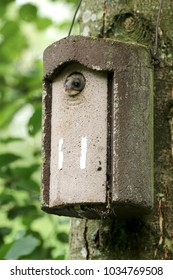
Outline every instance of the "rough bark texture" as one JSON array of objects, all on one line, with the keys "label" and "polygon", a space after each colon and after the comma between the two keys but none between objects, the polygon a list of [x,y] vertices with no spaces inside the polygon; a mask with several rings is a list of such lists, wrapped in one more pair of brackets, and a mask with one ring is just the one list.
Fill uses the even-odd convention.
[{"label": "rough bark texture", "polygon": [[[104,220],[96,221],[88,220],[72,219],[70,247],[70,258],[75,259],[173,259],[173,167],[171,143],[171,134],[173,137],[173,34],[172,30],[173,22],[173,0],[165,0],[163,5],[159,33],[158,57],[160,64],[155,64],[154,77],[154,175],[154,207],[151,215],[144,218],[131,220]],[[155,41],[155,31],[159,2],[158,0],[128,0],[109,0],[105,1],[101,0],[92,1],[87,0],[83,0],[81,7],[80,22],[81,34],[85,36],[107,37],[125,41],[141,43],[153,48]]]}]

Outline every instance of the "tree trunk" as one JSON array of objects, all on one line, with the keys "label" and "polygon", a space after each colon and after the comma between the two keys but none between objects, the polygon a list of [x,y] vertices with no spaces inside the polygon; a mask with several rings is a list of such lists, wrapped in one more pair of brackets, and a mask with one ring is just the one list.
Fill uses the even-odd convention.
[{"label": "tree trunk", "polygon": [[[169,0],[164,0],[162,9],[160,25],[158,35],[158,52],[157,57],[160,62],[155,64],[154,69],[154,205],[152,213],[150,215],[140,219],[122,220],[115,219],[109,220],[99,220],[71,219],[70,256],[71,259],[163,259],[173,259],[173,173],[171,139],[171,134],[173,140],[173,36],[173,1]],[[98,0],[94,1],[90,0],[83,0],[81,6],[80,21],[81,35],[111,38],[117,40],[139,43],[147,46],[153,49],[155,42],[155,31],[159,6],[159,0],[132,0],[128,1],[116,0],[108,1]]]}]

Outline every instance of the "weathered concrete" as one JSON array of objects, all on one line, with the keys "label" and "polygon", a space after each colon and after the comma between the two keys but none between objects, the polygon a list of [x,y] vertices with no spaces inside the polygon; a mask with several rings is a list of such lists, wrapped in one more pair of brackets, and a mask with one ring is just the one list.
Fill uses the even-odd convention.
[{"label": "weathered concrete", "polygon": [[[143,46],[119,42],[107,39],[97,39],[78,36],[71,36],[53,44],[46,49],[44,53],[43,110],[43,151],[44,159],[42,177],[42,207],[45,211],[56,214],[92,218],[106,218],[115,215],[138,215],[147,213],[151,209],[153,201],[153,132],[152,75],[153,70],[151,64],[149,51]],[[67,76],[75,71],[83,74],[86,80],[86,85],[82,92],[74,97],[67,96],[64,90],[64,82]]]}]

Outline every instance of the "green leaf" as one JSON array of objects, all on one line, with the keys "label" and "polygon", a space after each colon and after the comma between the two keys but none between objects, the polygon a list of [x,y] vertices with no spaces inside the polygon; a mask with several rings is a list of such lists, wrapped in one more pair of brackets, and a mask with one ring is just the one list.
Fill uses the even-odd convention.
[{"label": "green leaf", "polygon": [[67,233],[65,232],[59,232],[58,234],[57,232],[57,237],[60,242],[64,243],[68,243],[69,238],[68,237]]},{"label": "green leaf", "polygon": [[37,7],[35,5],[28,3],[23,5],[22,5],[19,11],[19,14],[21,18],[22,19],[28,22],[30,22],[36,19],[37,15]]},{"label": "green leaf", "polygon": [[9,194],[7,194],[4,190],[4,193],[0,194],[0,204],[1,206],[6,205],[10,203],[11,205],[12,202],[16,204],[17,203],[16,199],[13,195]]},{"label": "green leaf", "polygon": [[0,143],[6,144],[9,143],[14,142],[23,141],[23,138],[17,137],[5,137],[7,138],[2,138],[0,139]]},{"label": "green leaf", "polygon": [[65,258],[65,253],[62,253],[60,254],[56,257],[54,258],[57,260],[64,260]]},{"label": "green leaf", "polygon": [[16,1],[14,0],[1,0],[0,3],[0,16],[2,16],[3,17],[6,11],[6,9],[9,3]]},{"label": "green leaf", "polygon": [[4,39],[10,41],[11,36],[13,36],[17,33],[14,33],[19,31],[19,24],[15,21],[7,21],[3,26],[1,29],[1,34],[6,38]]},{"label": "green leaf", "polygon": [[1,5],[4,6],[9,4],[10,3],[16,1],[14,0],[1,0],[0,5],[1,7]]},{"label": "green leaf", "polygon": [[40,165],[38,164],[32,164],[34,165],[23,167],[19,167],[13,168],[11,171],[13,175],[14,173],[14,175],[19,177],[20,178],[30,178],[31,175],[40,168]]},{"label": "green leaf", "polygon": [[37,182],[32,179],[26,179],[20,178],[22,179],[18,180],[16,187],[16,189],[21,190],[26,190],[28,192],[29,190],[30,195],[38,196],[38,191],[39,193],[40,186]]},{"label": "green leaf", "polygon": [[23,99],[19,99],[14,102],[8,103],[0,104],[0,127],[3,127],[9,124],[13,117],[17,112],[20,108],[21,110],[22,105],[24,105],[24,101]]},{"label": "green leaf", "polygon": [[[20,22],[10,20],[5,22],[0,31],[2,35],[2,40],[0,50],[1,61],[1,65],[6,63],[10,61],[14,61],[14,58],[21,56],[21,53],[24,48],[25,46],[26,48],[26,36],[21,32],[20,27]],[[3,67],[4,69],[6,68],[4,67]]]},{"label": "green leaf", "polygon": [[33,114],[28,123],[28,131],[31,136],[33,136],[38,132],[40,131],[41,127],[41,113],[42,111],[41,106],[37,106]]},{"label": "green leaf", "polygon": [[11,247],[8,251],[6,255],[5,254],[5,259],[8,260],[16,260],[33,252],[39,244],[39,240],[32,236],[33,235],[29,235],[27,236],[22,238],[13,243]]},{"label": "green leaf", "polygon": [[4,260],[5,256],[11,247],[13,243],[9,243],[11,244],[4,244],[0,246],[0,260]]},{"label": "green leaf", "polygon": [[35,22],[36,25],[39,30],[44,30],[49,27],[49,26],[53,24],[52,20],[48,18],[44,17],[46,18],[41,17],[39,18],[37,18]]},{"label": "green leaf", "polygon": [[17,155],[10,153],[3,153],[5,154],[0,154],[0,168],[5,167],[3,166],[7,166],[12,163],[19,159],[21,159],[21,157]]},{"label": "green leaf", "polygon": [[0,235],[2,236],[9,235],[7,234],[11,233],[12,229],[8,227],[0,227]]},{"label": "green leaf", "polygon": [[12,207],[8,212],[8,217],[10,220],[15,218],[21,216],[25,218],[26,215],[32,215],[32,219],[33,217],[38,215],[37,210],[38,209],[34,206],[32,205],[20,206],[22,207],[18,206],[16,206],[16,205]]},{"label": "green leaf", "polygon": [[[10,36],[10,40],[8,39],[4,40],[1,46],[0,52],[1,58],[1,60],[3,64],[8,62],[9,63],[15,59],[21,56],[22,52],[26,46],[27,44],[26,38],[22,33],[15,31],[17,32],[13,31],[15,32]],[[12,66],[15,67],[15,65]],[[14,35],[15,33],[15,37]]]}]

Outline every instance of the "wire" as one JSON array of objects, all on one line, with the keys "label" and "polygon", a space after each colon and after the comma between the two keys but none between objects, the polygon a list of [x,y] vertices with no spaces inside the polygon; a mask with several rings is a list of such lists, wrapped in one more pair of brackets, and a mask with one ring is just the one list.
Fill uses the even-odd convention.
[{"label": "wire", "polygon": [[82,0],[79,0],[76,10],[74,14],[72,22],[68,33],[68,36],[72,35],[71,34],[72,29],[76,18],[76,16],[82,2]]},{"label": "wire", "polygon": [[163,0],[160,0],[159,10],[158,12],[156,25],[155,36],[155,42],[154,49],[153,53],[155,57],[156,56],[158,48],[158,31],[160,23],[161,13],[163,2]]},{"label": "wire", "polygon": [[[154,46],[153,55],[156,56],[158,49],[158,34],[160,22],[161,16],[161,12],[163,4],[163,0],[160,0],[159,10],[158,12],[156,24],[155,35],[155,42]],[[73,17],[72,22],[70,26],[69,33],[68,31],[68,36],[72,35],[71,34],[72,29],[76,18],[77,13],[81,5],[82,1],[83,0],[79,0],[77,6],[76,10]]]}]

